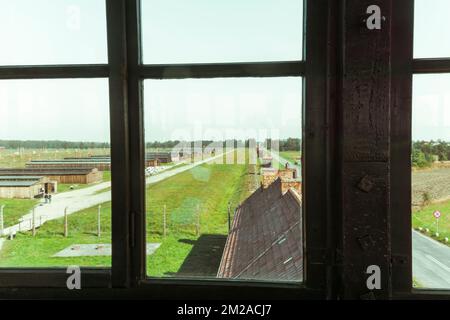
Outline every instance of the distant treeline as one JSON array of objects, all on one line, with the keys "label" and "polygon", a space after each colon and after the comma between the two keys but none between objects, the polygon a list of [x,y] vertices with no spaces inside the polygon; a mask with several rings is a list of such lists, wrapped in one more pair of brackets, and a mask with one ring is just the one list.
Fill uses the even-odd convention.
[{"label": "distant treeline", "polygon": [[301,151],[301,139],[295,138],[289,138],[287,139],[279,140],[275,140],[267,139],[266,142],[267,148],[272,148],[272,144],[274,143],[278,143],[278,147],[280,151]]},{"label": "distant treeline", "polygon": [[[0,146],[9,149],[16,149],[20,148],[31,149],[82,149],[105,148],[110,148],[110,143],[93,142],[77,142],[54,140],[49,141],[27,140],[0,140]],[[197,145],[201,144],[203,148],[212,145],[213,143],[225,146],[231,142],[236,146],[240,146],[244,145],[249,148],[251,140],[240,140],[216,141],[209,140],[185,142],[171,140],[162,142],[157,141],[145,143],[147,148],[164,149],[171,149],[182,144],[180,143],[186,144]],[[280,151],[296,151],[301,150],[301,139],[291,138],[287,138],[289,139],[277,140]],[[267,146],[269,149],[274,141],[269,139],[265,141]],[[256,141],[252,139],[252,145],[256,145]]]},{"label": "distant treeline", "polygon": [[179,141],[165,141],[163,142],[155,141],[153,142],[147,142],[146,145],[147,148],[164,149],[171,149],[178,145],[181,142]]},{"label": "distant treeline", "polygon": [[431,166],[434,161],[445,161],[450,160],[450,142],[446,142],[441,140],[434,141],[433,140],[429,141],[417,141],[413,142],[412,147],[412,165],[419,168]]},{"label": "distant treeline", "polygon": [[[170,140],[170,141],[159,142],[159,141],[150,142],[146,143],[146,148],[165,149],[172,149],[176,147],[181,147],[179,146],[187,147],[202,146],[202,149],[212,145],[213,143],[218,146],[222,145],[225,148],[227,144],[233,144],[234,146],[243,145],[244,142],[240,140],[228,140],[228,142],[222,141],[203,140],[201,141],[174,141]],[[245,146],[248,147],[249,145],[249,140],[245,141]]]},{"label": "distant treeline", "polygon": [[[204,140],[202,141],[193,141],[189,142],[187,141],[183,142],[179,141],[170,141],[160,142],[156,141],[152,142],[148,142],[146,145],[147,148],[164,149],[171,149],[181,144],[194,146],[194,144],[199,145],[201,144],[203,148],[211,145],[214,143],[219,145],[222,143],[224,148],[231,143],[235,146],[240,146],[244,145],[249,148],[251,140],[236,140],[220,141]],[[277,141],[269,139],[266,140],[266,146],[270,149],[273,142],[278,142],[280,152],[281,151],[297,151],[301,150],[301,139],[295,138],[287,138],[289,139],[277,140]],[[252,145],[256,145],[256,141],[252,140]]]},{"label": "distant treeline", "polygon": [[285,140],[280,140],[279,145],[280,151],[300,151],[301,149],[301,139],[295,138],[289,138]]},{"label": "distant treeline", "polygon": [[104,148],[108,148],[110,147],[109,143],[89,142],[74,142],[54,140],[52,141],[39,141],[29,140],[25,141],[17,140],[0,140],[0,146],[9,149],[16,149],[20,148],[31,149],[83,149]]}]

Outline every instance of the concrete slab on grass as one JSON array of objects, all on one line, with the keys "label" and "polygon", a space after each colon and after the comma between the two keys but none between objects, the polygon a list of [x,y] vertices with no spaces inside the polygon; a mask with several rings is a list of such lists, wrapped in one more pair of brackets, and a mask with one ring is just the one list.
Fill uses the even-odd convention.
[{"label": "concrete slab on grass", "polygon": [[[111,256],[112,253],[111,244],[76,244],[71,246],[70,246],[52,256],[55,257],[76,257],[97,256]],[[161,243],[147,243],[147,255],[151,255],[160,247]]]}]

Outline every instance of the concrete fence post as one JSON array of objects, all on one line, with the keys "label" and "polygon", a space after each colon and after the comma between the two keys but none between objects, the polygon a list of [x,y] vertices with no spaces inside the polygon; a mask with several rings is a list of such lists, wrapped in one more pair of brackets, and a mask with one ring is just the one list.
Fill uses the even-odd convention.
[{"label": "concrete fence post", "polygon": [[98,219],[97,228],[97,234],[99,238],[101,235],[101,205],[98,206],[97,221]]},{"label": "concrete fence post", "polygon": [[166,237],[167,233],[167,226],[166,209],[166,205],[164,205],[163,212],[163,236]]},{"label": "concrete fence post", "polygon": [[36,218],[35,215],[35,208],[33,208],[32,213],[32,236],[35,237],[36,235],[36,225],[35,221],[36,223],[35,218]]},{"label": "concrete fence post", "polygon": [[64,237],[68,237],[68,220],[67,209],[68,209],[67,206],[64,210]]},{"label": "concrete fence post", "polygon": [[230,233],[231,229],[231,202],[229,202],[228,205],[228,233]]}]

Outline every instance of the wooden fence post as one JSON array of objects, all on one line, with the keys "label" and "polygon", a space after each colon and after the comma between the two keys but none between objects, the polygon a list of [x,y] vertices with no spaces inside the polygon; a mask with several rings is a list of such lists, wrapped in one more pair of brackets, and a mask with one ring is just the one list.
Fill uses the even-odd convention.
[{"label": "wooden fence post", "polygon": [[97,236],[100,237],[101,237],[101,205],[98,206],[97,220],[98,224],[97,225]]},{"label": "wooden fence post", "polygon": [[201,235],[200,234],[200,207],[201,206],[197,205],[197,216],[196,231],[197,236]]},{"label": "wooden fence post", "polygon": [[67,209],[68,209],[67,206],[64,210],[64,237],[68,237],[68,220]]},{"label": "wooden fence post", "polygon": [[164,205],[163,212],[163,236],[166,237],[167,233],[167,228],[166,211],[166,205]]},{"label": "wooden fence post", "polygon": [[231,229],[231,202],[229,202],[228,205],[228,233],[230,233]]}]

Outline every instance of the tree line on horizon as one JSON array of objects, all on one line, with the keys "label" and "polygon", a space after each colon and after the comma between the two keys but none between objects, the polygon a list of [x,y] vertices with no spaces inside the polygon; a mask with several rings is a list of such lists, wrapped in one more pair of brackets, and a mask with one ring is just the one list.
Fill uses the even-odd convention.
[{"label": "tree line on horizon", "polygon": [[450,143],[442,140],[430,141],[414,141],[412,144],[412,163],[413,167],[422,168],[431,166],[435,161],[446,161],[450,160]]},{"label": "tree line on horizon", "polygon": [[[151,142],[147,142],[146,145],[147,148],[161,149],[172,149],[182,144],[189,145],[193,146],[202,144],[202,149],[212,145],[214,143],[221,144],[224,149],[227,145],[227,141],[215,141],[211,140],[193,141],[186,141],[184,142],[175,140],[175,141],[170,140],[170,141],[161,142],[157,141]],[[274,142],[277,142],[280,151],[297,151],[301,150],[301,139],[295,138],[286,138],[288,139],[275,140],[267,139],[265,142],[267,147],[270,148]],[[228,140],[228,144],[231,141],[235,147],[244,145],[248,148],[251,144],[256,146],[256,140],[253,139],[252,144],[250,138],[244,141],[235,139],[234,140]]]},{"label": "tree line on horizon", "polygon": [[53,140],[49,141],[33,140],[0,140],[0,147],[3,147],[7,149],[17,149],[21,148],[28,149],[84,149],[105,148],[109,148],[111,144],[100,142],[79,142],[67,141]]},{"label": "tree line on horizon", "polygon": [[[0,147],[8,149],[17,149],[21,148],[28,149],[83,149],[106,148],[110,148],[110,144],[105,142],[89,142],[81,141],[77,142],[57,140],[0,140]],[[301,139],[295,138],[286,138],[288,139],[275,140],[267,139],[266,144],[269,149],[276,140],[280,151],[297,151],[301,150]],[[194,145],[197,144],[193,141],[189,142],[183,142],[175,140],[164,141],[164,142],[157,141],[145,143],[147,148],[164,149],[170,149],[174,148],[182,143]],[[227,146],[227,141],[221,141],[203,140],[196,143],[201,144],[203,149],[214,143],[223,144],[223,148]],[[235,147],[244,145],[249,148],[251,140],[247,139],[246,141],[233,139],[235,140],[228,140],[228,144],[231,141]],[[256,145],[256,141],[252,140],[252,145]]]}]

